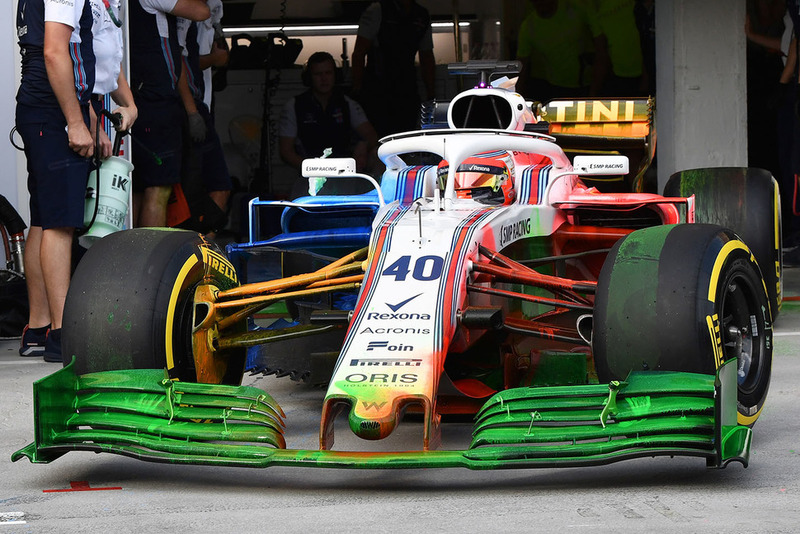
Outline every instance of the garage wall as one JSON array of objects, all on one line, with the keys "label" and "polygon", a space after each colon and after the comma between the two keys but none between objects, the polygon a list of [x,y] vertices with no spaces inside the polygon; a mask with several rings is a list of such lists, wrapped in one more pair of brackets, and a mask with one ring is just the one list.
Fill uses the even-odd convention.
[{"label": "garage wall", "polygon": [[657,56],[657,124],[658,182],[661,189],[674,171],[700,167],[747,166],[746,47],[744,32],[745,0],[674,0],[669,2],[656,2]]},{"label": "garage wall", "polygon": [[[27,190],[25,184],[24,165],[24,157],[19,157],[20,153],[12,147],[8,139],[8,135],[14,124],[15,104],[15,97],[18,84],[20,65],[18,47],[16,40],[16,30],[15,17],[17,0],[9,2],[0,2],[0,52],[0,76],[12,83],[0,83],[0,162],[2,162],[2,174],[0,178],[0,192],[18,210],[27,224],[28,218]],[[0,246],[0,260],[5,268],[5,254]]]}]

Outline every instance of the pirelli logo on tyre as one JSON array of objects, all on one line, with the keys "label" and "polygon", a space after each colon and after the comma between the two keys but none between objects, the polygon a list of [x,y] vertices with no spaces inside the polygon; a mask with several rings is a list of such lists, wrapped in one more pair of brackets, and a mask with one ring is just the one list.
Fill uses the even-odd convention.
[{"label": "pirelli logo on tyre", "polygon": [[722,339],[719,318],[717,314],[712,314],[714,315],[706,316],[706,320],[711,340],[714,353],[715,367],[718,370],[724,362],[724,355],[722,349]]},{"label": "pirelli logo on tyre", "polygon": [[239,283],[235,269],[229,261],[222,255],[206,247],[202,247],[203,261],[207,265],[212,269],[216,271],[223,277],[231,281],[235,286]]}]

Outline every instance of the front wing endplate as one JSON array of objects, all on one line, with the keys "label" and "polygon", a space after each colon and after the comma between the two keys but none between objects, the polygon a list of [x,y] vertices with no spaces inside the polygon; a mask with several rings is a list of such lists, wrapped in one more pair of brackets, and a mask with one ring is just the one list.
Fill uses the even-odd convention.
[{"label": "front wing endplate", "polygon": [[462,467],[480,469],[598,465],[636,457],[664,455],[705,457],[708,467],[723,467],[733,460],[748,465],[751,429],[736,424],[736,362],[725,363],[716,376],[674,372],[633,372],[626,381],[603,385],[564,386],[509,389],[492,396],[477,414],[471,443],[466,450],[395,452],[351,452],[285,449],[283,411],[269,395],[256,388],[174,382],[156,370],[111,371],[75,376],[72,364],[34,383],[35,441],[12,455],[14,461],[26,456],[33,463],[47,463],[72,450],[109,452],[157,462],[259,467],[286,466],[373,468]]}]

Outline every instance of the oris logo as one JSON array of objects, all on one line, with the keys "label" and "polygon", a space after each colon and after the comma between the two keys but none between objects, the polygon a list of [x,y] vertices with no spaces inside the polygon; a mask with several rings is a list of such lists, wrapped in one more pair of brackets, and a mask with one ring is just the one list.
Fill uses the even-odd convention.
[{"label": "oris logo", "polygon": [[401,374],[395,373],[391,374],[387,373],[374,373],[370,374],[360,373],[354,373],[345,377],[345,380],[349,383],[357,384],[360,383],[383,384],[405,384],[416,383],[418,380],[418,375],[411,373],[405,373]]}]

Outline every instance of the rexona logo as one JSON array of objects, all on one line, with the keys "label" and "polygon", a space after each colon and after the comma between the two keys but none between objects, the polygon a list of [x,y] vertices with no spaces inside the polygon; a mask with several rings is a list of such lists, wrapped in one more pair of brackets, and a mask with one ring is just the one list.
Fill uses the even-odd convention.
[{"label": "rexona logo", "polygon": [[363,367],[395,367],[412,366],[417,367],[421,366],[422,359],[406,358],[384,359],[355,358],[350,361],[350,366]]},{"label": "rexona logo", "polygon": [[389,345],[389,341],[372,341],[368,343],[367,351],[372,351],[378,349],[385,349],[389,351],[414,351],[413,346],[399,344],[397,345]]},{"label": "rexona logo", "polygon": [[511,224],[501,226],[500,231],[500,243],[501,247],[520,238],[530,234],[531,230],[531,221],[530,217],[525,219],[522,219]]},{"label": "rexona logo", "polygon": [[359,332],[359,334],[421,334],[426,335],[431,333],[429,328],[400,327],[396,328],[376,328],[366,327]]},{"label": "rexona logo", "polygon": [[371,312],[367,314],[366,320],[371,320],[381,321],[390,320],[424,320],[426,321],[431,319],[430,315],[426,313],[385,313]]}]

